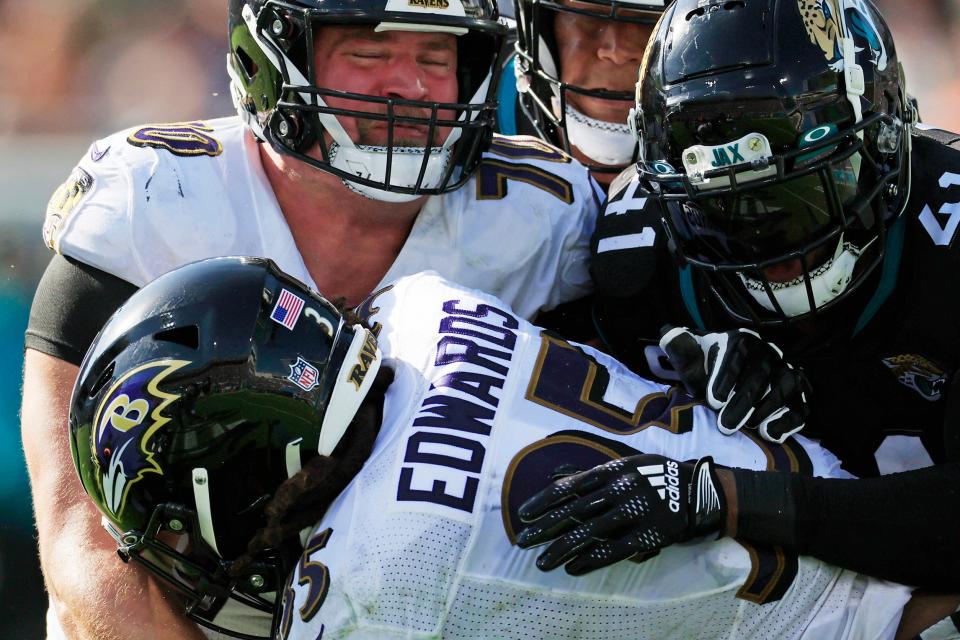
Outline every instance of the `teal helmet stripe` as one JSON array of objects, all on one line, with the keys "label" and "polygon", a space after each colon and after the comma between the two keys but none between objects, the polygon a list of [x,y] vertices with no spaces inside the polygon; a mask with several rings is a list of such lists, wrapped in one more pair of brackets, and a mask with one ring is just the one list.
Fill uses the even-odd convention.
[{"label": "teal helmet stripe", "polygon": [[517,111],[517,102],[518,94],[515,77],[516,54],[513,54],[503,68],[497,96],[498,102],[497,116],[498,130],[502,135],[518,135]]},{"label": "teal helmet stripe", "polygon": [[888,229],[880,282],[875,293],[867,304],[854,329],[853,335],[857,335],[873,318],[892,293],[897,281],[902,254],[906,227],[906,216],[902,216]]}]

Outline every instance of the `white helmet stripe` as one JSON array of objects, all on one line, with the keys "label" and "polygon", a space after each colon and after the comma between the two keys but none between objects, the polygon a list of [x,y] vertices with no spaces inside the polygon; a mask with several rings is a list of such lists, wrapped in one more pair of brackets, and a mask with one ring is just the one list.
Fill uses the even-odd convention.
[{"label": "white helmet stripe", "polygon": [[286,445],[285,452],[285,464],[288,478],[293,476],[302,469],[300,450],[303,438],[301,437],[291,441]]},{"label": "white helmet stripe", "polygon": [[217,547],[212,515],[211,503],[209,491],[209,478],[206,468],[193,468],[192,473],[192,483],[196,509],[200,530],[201,537],[219,557],[220,553]]},{"label": "white helmet stripe", "polygon": [[[282,55],[282,64],[275,51],[283,50],[267,35],[261,33],[258,29],[255,16],[248,3],[243,9],[242,15],[253,38],[263,52],[277,68],[286,68],[291,82],[297,85],[306,87],[311,85],[301,71],[288,57]],[[336,142],[342,146],[352,147],[355,145],[338,120],[334,115],[326,113],[319,113],[318,116],[322,124]],[[327,106],[320,96],[300,92],[301,99],[307,104],[312,104],[314,100],[321,106]]]},{"label": "white helmet stripe", "polygon": [[352,342],[336,375],[334,387],[324,415],[318,441],[318,454],[329,456],[339,443],[373,383],[381,364],[382,356],[380,349],[375,347],[375,354],[358,388],[351,380],[352,369],[360,361],[360,354],[369,336],[369,331],[360,325],[354,325],[354,334]]}]

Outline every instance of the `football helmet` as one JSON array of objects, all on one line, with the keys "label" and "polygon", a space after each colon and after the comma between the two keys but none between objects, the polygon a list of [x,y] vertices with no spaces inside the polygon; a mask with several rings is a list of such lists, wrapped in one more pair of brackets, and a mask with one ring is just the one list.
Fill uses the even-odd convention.
[{"label": "football helmet", "polygon": [[592,172],[617,174],[628,164],[638,159],[637,143],[626,122],[607,122],[590,117],[576,109],[569,99],[568,94],[629,103],[635,98],[632,92],[599,88],[590,88],[562,82],[559,65],[560,59],[554,28],[557,14],[564,13],[597,19],[644,24],[656,24],[669,0],[515,0],[517,26],[516,61],[517,87],[521,109],[532,124],[538,136],[570,153],[573,145],[591,160],[587,165]]},{"label": "football helmet", "polygon": [[[368,197],[383,201],[400,202],[456,189],[469,179],[493,133],[500,50],[506,27],[498,22],[495,0],[230,0],[227,7],[230,48],[227,65],[235,107],[257,138],[270,143],[276,150],[340,177],[349,188]],[[317,85],[313,52],[315,33],[325,25],[372,25],[379,31],[388,30],[453,33],[457,36],[457,74],[459,98],[457,103],[439,103],[351,93]],[[359,145],[349,137],[338,118],[342,116],[388,123],[388,146]],[[405,147],[392,144],[395,125],[422,125],[429,132],[426,147]],[[366,105],[362,110],[331,107],[328,102],[332,97]],[[435,144],[437,129],[441,127],[451,129],[445,140]],[[309,154],[318,144],[320,158]],[[452,119],[443,112],[457,114]]]},{"label": "football helmet", "polygon": [[910,131],[916,115],[906,95],[904,79],[888,27],[870,0],[767,0],[756,2],[677,0],[664,17],[647,50],[637,86],[636,107],[630,119],[642,145],[641,176],[660,205],[671,248],[684,264],[706,274],[713,295],[735,322],[782,326],[828,309],[860,287],[884,259],[887,231],[900,214],[909,196]]},{"label": "football helmet", "polygon": [[70,402],[69,431],[73,460],[83,486],[104,516],[104,525],[117,542],[121,558],[139,562],[184,596],[188,615],[202,625],[239,637],[249,637],[211,622],[228,599],[273,615],[275,605],[262,594],[276,592],[285,578],[290,548],[262,551],[241,575],[232,577],[229,565],[247,551],[247,544],[267,520],[263,510],[278,486],[315,456],[333,453],[375,379],[382,358],[374,337],[364,326],[347,324],[335,306],[282,272],[269,259],[219,258],[192,264],[164,275],[135,293],[106,324],[84,359]]}]

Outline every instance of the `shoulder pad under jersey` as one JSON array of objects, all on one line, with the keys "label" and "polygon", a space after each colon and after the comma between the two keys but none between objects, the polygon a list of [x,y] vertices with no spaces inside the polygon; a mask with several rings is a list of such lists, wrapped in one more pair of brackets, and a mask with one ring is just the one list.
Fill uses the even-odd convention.
[{"label": "shoulder pad under jersey", "polygon": [[[433,269],[457,282],[492,293],[508,301],[521,316],[531,317],[538,311],[588,294],[592,289],[588,268],[590,239],[603,195],[585,167],[567,154],[536,138],[525,136],[496,136],[470,181],[460,189],[429,201],[422,211],[401,259],[419,245],[417,270]],[[407,268],[389,275],[397,276],[415,272]]]},{"label": "shoulder pad under jersey", "polygon": [[932,127],[921,123],[914,126],[914,138],[928,139],[936,142],[940,144],[956,148],[960,148],[960,134],[943,129]]},{"label": "shoulder pad under jersey", "polygon": [[245,247],[237,238],[245,233],[234,217],[236,205],[226,187],[226,151],[236,157],[242,146],[243,126],[236,117],[217,120],[144,126],[123,131],[94,142],[63,185],[59,186],[48,204],[43,232],[44,240],[51,249],[140,286],[167,271],[188,262]]},{"label": "shoulder pad under jersey", "polygon": [[666,251],[667,239],[663,229],[658,205],[643,188],[638,177],[634,177],[608,200],[601,211],[591,243],[591,271],[598,293],[615,297],[632,296],[644,289]]},{"label": "shoulder pad under jersey", "polygon": [[[918,259],[939,261],[940,268],[931,263],[929,269],[944,269],[960,260],[960,244],[956,240],[960,226],[960,135],[944,130],[925,127],[921,125],[915,129],[912,142],[910,198],[904,215],[919,222],[916,236]],[[934,251],[930,251],[932,243]]]}]

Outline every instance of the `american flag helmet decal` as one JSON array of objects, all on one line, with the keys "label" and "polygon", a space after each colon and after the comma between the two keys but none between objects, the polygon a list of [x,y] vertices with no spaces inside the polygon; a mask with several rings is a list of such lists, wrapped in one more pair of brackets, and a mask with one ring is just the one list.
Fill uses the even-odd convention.
[{"label": "american flag helmet decal", "polygon": [[304,300],[284,287],[271,313],[270,318],[276,322],[292,330],[300,316],[304,306]]}]

